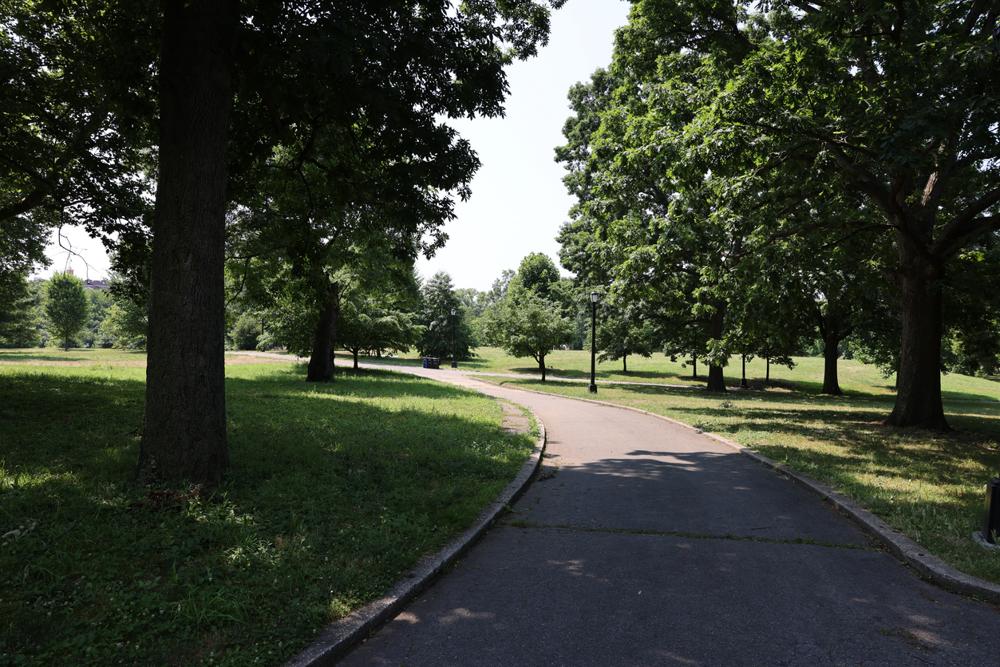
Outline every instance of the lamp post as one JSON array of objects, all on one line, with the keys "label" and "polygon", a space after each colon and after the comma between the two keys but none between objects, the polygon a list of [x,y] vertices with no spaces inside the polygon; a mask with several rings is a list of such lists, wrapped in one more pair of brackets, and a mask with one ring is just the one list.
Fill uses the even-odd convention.
[{"label": "lamp post", "polygon": [[457,368],[457,359],[456,336],[456,321],[457,309],[453,307],[450,312],[451,313],[452,335],[452,355],[451,368]]},{"label": "lamp post", "polygon": [[590,294],[592,320],[591,343],[591,371],[589,389],[589,393],[597,393],[596,378],[596,309],[600,294],[593,290]]}]

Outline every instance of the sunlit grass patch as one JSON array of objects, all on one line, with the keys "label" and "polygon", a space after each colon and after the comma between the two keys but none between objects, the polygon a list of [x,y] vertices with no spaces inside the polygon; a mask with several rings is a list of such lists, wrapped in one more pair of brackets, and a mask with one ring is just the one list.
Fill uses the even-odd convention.
[{"label": "sunlit grass patch", "polygon": [[138,367],[4,365],[0,369],[0,536],[0,662],[189,664],[207,662],[230,664],[279,663],[309,642],[323,625],[378,596],[422,557],[464,529],[513,477],[531,448],[532,438],[503,432],[500,407],[488,398],[429,381],[381,373],[344,374],[328,385],[305,384],[301,370],[289,364],[231,366],[226,371],[232,466],[224,486],[209,497],[184,489],[147,489],[130,483],[140,435],[145,369]]}]

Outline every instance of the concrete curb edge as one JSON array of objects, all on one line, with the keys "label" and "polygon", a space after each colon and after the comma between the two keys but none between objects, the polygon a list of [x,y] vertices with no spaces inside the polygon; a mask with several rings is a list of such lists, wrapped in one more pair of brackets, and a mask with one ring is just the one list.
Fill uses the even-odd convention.
[{"label": "concrete curb edge", "polygon": [[707,432],[675,419],[637,408],[594,399],[561,395],[499,383],[509,388],[549,396],[556,396],[635,412],[653,417],[696,432],[731,448],[778,472],[818,495],[854,521],[867,533],[883,544],[890,553],[910,566],[922,577],[949,591],[982,599],[994,604],[1000,604],[1000,585],[961,572],[935,556],[928,554],[924,548],[851,499],[835,491],[829,486],[811,478],[746,447],[717,434]]},{"label": "concrete curb edge", "polygon": [[528,408],[512,401],[507,401],[529,413],[539,428],[539,435],[532,452],[515,477],[483,511],[471,526],[436,553],[425,557],[382,597],[356,610],[347,616],[327,626],[311,644],[286,663],[287,667],[311,667],[334,664],[356,645],[394,617],[485,534],[498,518],[527,488],[540,466],[547,441],[545,425],[537,415]]}]

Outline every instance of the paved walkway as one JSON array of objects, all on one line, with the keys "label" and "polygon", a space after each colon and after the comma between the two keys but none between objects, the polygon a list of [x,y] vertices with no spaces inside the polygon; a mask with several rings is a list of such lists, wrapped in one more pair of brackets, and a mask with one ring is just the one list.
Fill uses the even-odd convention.
[{"label": "paved walkway", "polygon": [[767,664],[996,664],[1000,651],[1000,611],[952,594],[926,583],[875,546],[851,523],[808,492],[752,460],[692,431],[634,412],[487,384],[458,372],[394,368],[450,382],[530,406],[547,425],[549,441],[543,472],[503,521],[415,603],[344,659],[346,665],[540,665]]}]

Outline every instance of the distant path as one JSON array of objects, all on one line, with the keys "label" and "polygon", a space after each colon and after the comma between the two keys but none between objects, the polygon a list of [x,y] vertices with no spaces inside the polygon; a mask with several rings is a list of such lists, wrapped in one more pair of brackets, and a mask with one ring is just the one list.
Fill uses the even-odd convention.
[{"label": "distant path", "polygon": [[[444,367],[437,370],[446,370],[452,373],[457,372],[473,376],[478,376],[525,380],[540,380],[540,374],[488,371],[465,368],[453,369]],[[601,385],[625,385],[680,389],[701,389],[700,385],[674,383],[663,383],[599,379]],[[230,354],[235,355],[307,362],[308,358],[281,353],[249,351],[230,352]],[[360,367],[372,369],[385,369],[403,372],[418,370],[423,370],[421,367],[383,362],[360,362]],[[547,381],[566,383],[589,384],[589,378],[573,378],[547,373],[546,377]],[[348,367],[353,363],[348,360],[347,364],[341,363],[337,365],[341,368]],[[338,357],[338,361],[345,361],[344,357]],[[435,376],[429,376],[439,379]]]},{"label": "distant path", "polygon": [[528,406],[542,418],[550,435],[545,469],[508,516],[423,596],[344,660],[347,665],[412,665],[901,664],[995,664],[1000,651],[1000,614],[995,608],[953,595],[923,582],[893,558],[873,547],[855,526],[811,494],[754,461],[692,431],[635,412],[481,382],[463,373],[378,364],[368,366],[437,379]]}]

